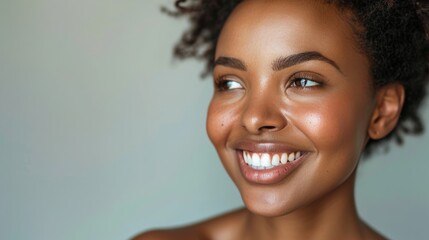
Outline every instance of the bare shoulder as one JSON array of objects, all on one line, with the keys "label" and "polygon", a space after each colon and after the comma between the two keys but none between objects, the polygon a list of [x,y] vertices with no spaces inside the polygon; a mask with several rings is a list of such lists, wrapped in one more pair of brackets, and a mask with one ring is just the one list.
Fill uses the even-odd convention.
[{"label": "bare shoulder", "polygon": [[146,232],[143,233],[137,236],[132,238],[131,240],[160,240],[181,239],[199,239],[197,234],[191,234],[195,236],[190,238],[190,232],[184,231],[184,229],[171,229],[165,230],[167,229],[164,230],[153,230]]},{"label": "bare shoulder", "polygon": [[131,240],[157,240],[168,239],[172,239],[167,237],[169,236],[164,232],[166,231],[158,230],[150,230],[152,231],[145,232],[139,235],[132,238]]},{"label": "bare shoulder", "polygon": [[166,229],[152,230],[141,234],[132,238],[131,240],[178,240],[182,239],[191,240],[199,240],[236,239],[244,223],[246,212],[244,209],[241,209],[226,213],[204,221],[194,224],[182,227],[170,229]]},{"label": "bare shoulder", "polygon": [[206,237],[204,233],[195,228],[195,226],[186,226],[188,227],[183,227],[171,229],[163,229],[151,230],[143,233],[131,239],[132,240],[179,240],[183,239],[183,240],[187,239],[192,240],[203,240],[210,239]]}]

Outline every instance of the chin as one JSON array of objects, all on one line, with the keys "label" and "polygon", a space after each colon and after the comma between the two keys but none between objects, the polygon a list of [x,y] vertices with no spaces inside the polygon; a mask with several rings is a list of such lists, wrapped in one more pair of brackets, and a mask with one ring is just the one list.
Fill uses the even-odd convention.
[{"label": "chin", "polygon": [[245,203],[246,208],[251,212],[254,214],[259,215],[265,217],[278,217],[289,214],[289,213],[293,211],[293,210],[288,209],[281,206],[276,205],[258,204],[247,204]]},{"label": "chin", "polygon": [[289,214],[298,208],[299,206],[294,207],[293,204],[288,204],[289,201],[282,199],[280,203],[279,199],[281,199],[277,196],[268,195],[264,194],[263,196],[249,196],[250,194],[246,196],[242,195],[242,199],[247,209],[254,214],[266,217],[277,217]]}]

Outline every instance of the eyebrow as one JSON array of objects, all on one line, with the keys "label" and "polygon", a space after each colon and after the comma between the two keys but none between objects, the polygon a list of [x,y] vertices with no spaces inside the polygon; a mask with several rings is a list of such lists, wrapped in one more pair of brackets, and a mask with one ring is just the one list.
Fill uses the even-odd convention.
[{"label": "eyebrow", "polygon": [[247,71],[247,68],[245,64],[240,60],[235,58],[227,57],[218,57],[214,63],[214,67],[218,65],[220,65],[237,69],[244,71]]},{"label": "eyebrow", "polygon": [[[337,69],[341,73],[343,73],[339,67],[336,62],[324,56],[320,53],[315,51],[305,52],[299,53],[284,57],[280,57],[272,63],[272,69],[275,71],[279,71],[286,68],[305,62],[313,60],[322,61],[327,63],[331,65]],[[220,65],[233,68],[244,71],[247,71],[247,68],[244,62],[236,58],[228,57],[220,56],[222,57],[217,58],[214,63],[214,67]]]},{"label": "eyebrow", "polygon": [[272,69],[275,71],[279,71],[285,68],[286,68],[305,62],[313,60],[322,61],[327,63],[331,65],[337,69],[338,71],[342,73],[341,69],[339,67],[336,63],[336,62],[322,55],[321,53],[313,51],[309,51],[311,52],[305,52],[299,53],[284,57],[281,57],[275,60],[272,65]]}]

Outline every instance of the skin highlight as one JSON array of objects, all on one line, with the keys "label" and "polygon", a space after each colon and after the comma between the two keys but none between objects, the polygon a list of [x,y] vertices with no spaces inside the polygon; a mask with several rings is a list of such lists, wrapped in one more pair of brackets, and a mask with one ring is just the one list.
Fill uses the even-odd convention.
[{"label": "skin highlight", "polygon": [[[385,239],[382,235],[373,230],[360,219],[355,206],[354,193],[356,170],[362,153],[369,139],[379,139],[389,134],[397,123],[405,97],[402,85],[394,83],[373,90],[369,59],[358,49],[353,30],[338,9],[331,5],[313,1],[271,1],[247,0],[236,7],[223,27],[217,43],[213,75],[215,90],[207,114],[207,132],[226,170],[240,192],[246,208],[187,227],[165,231],[151,231],[134,239]],[[284,176],[276,177],[278,173],[273,171],[270,182],[260,178],[250,179],[244,174],[247,170],[242,158],[243,151],[264,152],[264,148],[266,152],[299,151],[303,153],[299,164]]]}]

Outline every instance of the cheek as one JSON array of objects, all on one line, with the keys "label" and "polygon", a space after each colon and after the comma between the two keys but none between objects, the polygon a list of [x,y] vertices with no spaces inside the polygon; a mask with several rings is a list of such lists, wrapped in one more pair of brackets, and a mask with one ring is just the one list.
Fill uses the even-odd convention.
[{"label": "cheek", "polygon": [[211,102],[208,109],[206,123],[206,128],[207,134],[210,140],[214,146],[216,146],[215,142],[218,142],[220,138],[219,133],[220,132],[216,130],[223,128],[224,124],[225,123],[222,123],[218,120],[219,116],[219,112],[215,110],[213,106],[213,102]]},{"label": "cheek", "polygon": [[308,105],[300,108],[297,120],[296,125],[309,139],[317,150],[331,153],[343,150],[351,150],[360,151],[363,143],[365,142],[367,125],[369,120],[367,107],[359,102],[347,101],[347,97],[333,98],[326,99],[317,104]]},{"label": "cheek", "polygon": [[219,101],[214,98],[210,103],[207,114],[206,124],[206,128],[208,136],[210,140],[216,149],[217,150],[225,146],[226,140],[228,135],[231,130],[234,120],[234,111],[223,104]]}]

